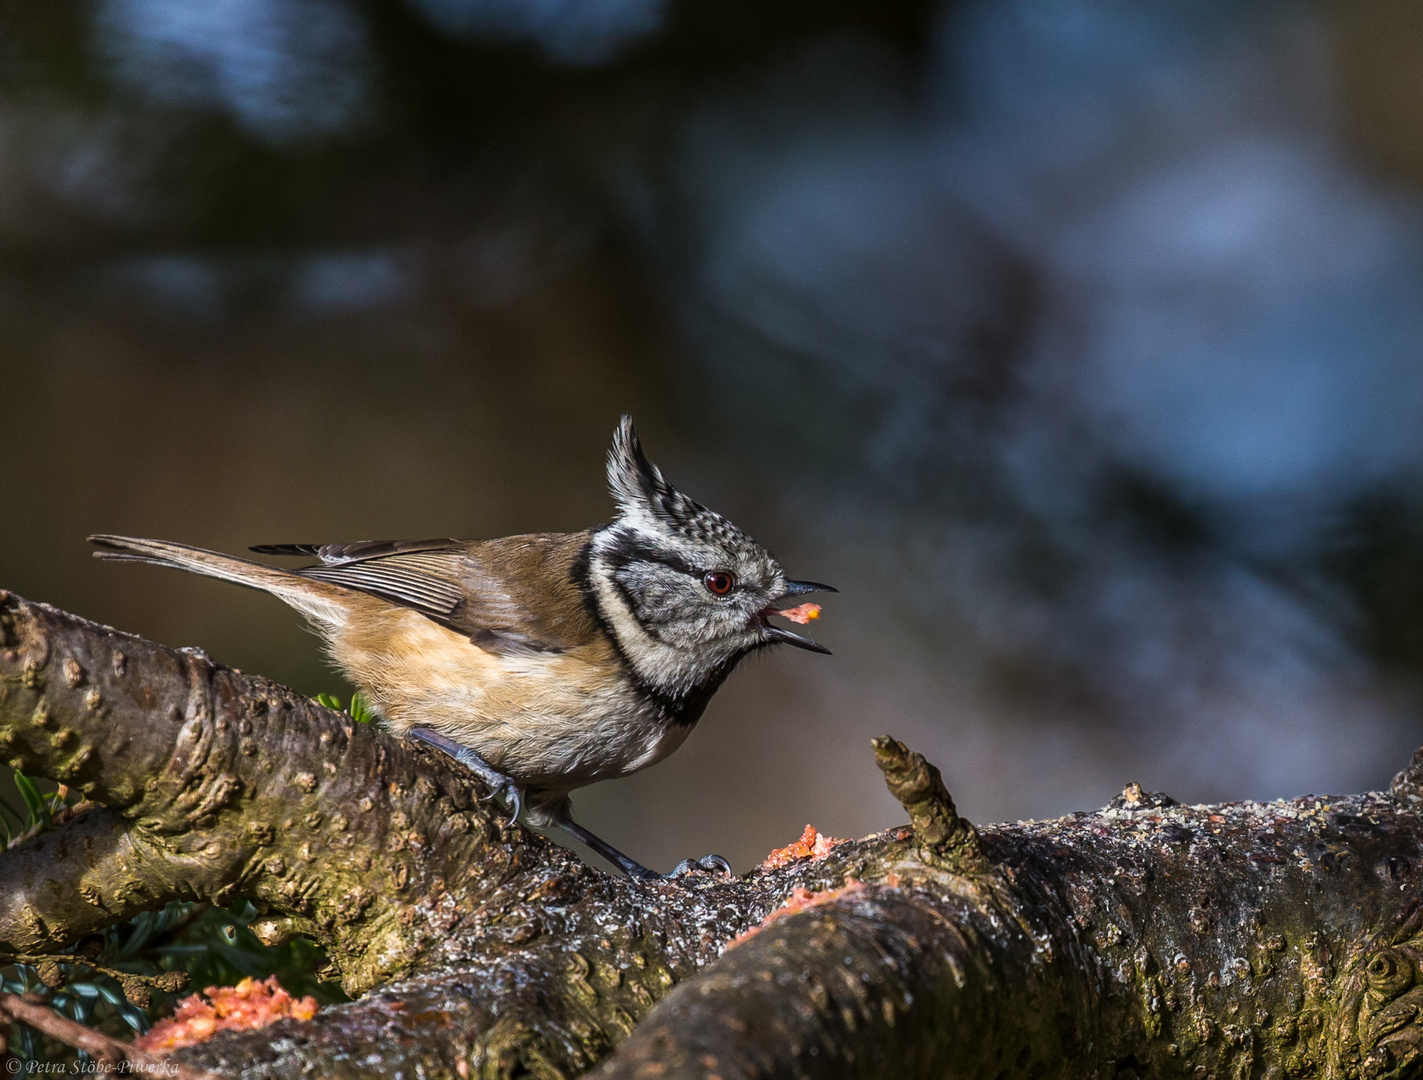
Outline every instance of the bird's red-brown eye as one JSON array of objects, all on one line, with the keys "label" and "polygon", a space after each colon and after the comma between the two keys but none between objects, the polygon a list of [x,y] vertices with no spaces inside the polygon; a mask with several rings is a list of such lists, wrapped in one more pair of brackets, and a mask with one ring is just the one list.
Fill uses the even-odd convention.
[{"label": "bird's red-brown eye", "polygon": [[725,596],[733,589],[736,583],[735,575],[725,571],[711,571],[704,576],[704,584],[714,595]]}]

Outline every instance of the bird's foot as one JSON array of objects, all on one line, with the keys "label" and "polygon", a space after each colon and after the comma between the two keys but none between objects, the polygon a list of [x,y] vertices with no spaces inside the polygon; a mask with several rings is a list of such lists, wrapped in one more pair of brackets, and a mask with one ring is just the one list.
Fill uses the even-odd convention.
[{"label": "bird's foot", "polygon": [[707,855],[698,860],[686,859],[681,862],[668,874],[660,874],[640,864],[568,817],[559,822],[559,827],[617,867],[628,877],[644,880],[673,880],[697,873],[721,873],[729,877],[734,876],[729,863],[720,855]]},{"label": "bird's foot", "polygon": [[696,872],[719,873],[729,877],[734,876],[731,866],[725,858],[716,854],[708,854],[696,860],[689,858],[683,860],[676,865],[670,873],[661,876],[666,879],[674,879]]},{"label": "bird's foot", "polygon": [[504,804],[512,821],[517,821],[522,811],[521,794],[514,780],[493,767],[471,748],[463,746],[427,728],[413,727],[407,733],[412,737],[445,753],[474,774],[490,791],[490,795]]},{"label": "bird's foot", "polygon": [[512,779],[505,777],[504,779],[491,785],[491,797],[500,800],[504,806],[511,822],[517,822],[522,812],[522,804],[521,795],[517,786]]}]

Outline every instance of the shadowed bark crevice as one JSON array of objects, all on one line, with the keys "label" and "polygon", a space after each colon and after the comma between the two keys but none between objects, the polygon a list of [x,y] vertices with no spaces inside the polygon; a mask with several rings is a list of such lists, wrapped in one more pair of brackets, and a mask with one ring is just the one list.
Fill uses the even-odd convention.
[{"label": "shadowed bark crevice", "polygon": [[1423,1065],[1423,838],[1418,758],[1383,793],[1185,808],[1133,785],[1101,812],[980,829],[960,818],[936,768],[891,738],[876,740],[876,757],[912,824],[733,881],[706,874],[676,883],[627,881],[584,866],[563,850],[506,822],[478,784],[450,763],[265,681],[0,593],[0,751],[13,767],[72,784],[96,805],[73,821],[0,854],[0,948],[46,953],[167,899],[252,900],[263,913],[253,927],[268,941],[306,932],[324,945],[356,1001],[259,1032],[219,1036],[176,1059],[229,1076],[571,1076],[783,1077],[1114,1076],[1405,1078]]},{"label": "shadowed bark crevice", "polygon": [[[676,988],[597,1074],[600,1078],[665,1076],[777,1076],[794,1071],[805,1076],[881,1078],[887,1076],[994,1076],[1010,1065],[1031,1075],[1071,1073],[1094,1026],[1069,1011],[1071,1001],[1030,938],[1018,933],[1006,936],[971,903],[953,903],[916,888],[852,887],[831,900],[774,924],[729,952],[700,977]],[[945,1037],[925,1038],[925,1032],[943,1032]]]}]

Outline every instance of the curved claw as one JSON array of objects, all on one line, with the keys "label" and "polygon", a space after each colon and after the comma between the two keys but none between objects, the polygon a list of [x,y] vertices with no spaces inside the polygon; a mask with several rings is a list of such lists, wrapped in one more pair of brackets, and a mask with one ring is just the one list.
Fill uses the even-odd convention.
[{"label": "curved claw", "polygon": [[721,872],[729,877],[733,876],[729,863],[719,855],[707,855],[698,860],[684,859],[669,874],[658,874],[629,857],[595,835],[565,815],[559,823],[559,827],[573,837],[616,866],[630,878],[647,881],[667,881],[677,879],[696,872]]},{"label": "curved claw", "polygon": [[517,822],[522,811],[522,805],[520,792],[512,780],[506,779],[503,783],[493,786],[491,793],[491,798],[502,798],[510,815],[511,822]]},{"label": "curved claw", "polygon": [[697,860],[689,858],[683,860],[676,865],[670,873],[661,876],[666,879],[675,879],[696,872],[705,872],[709,873],[718,872],[730,877],[734,876],[731,866],[724,857],[714,854],[708,854]]},{"label": "curved claw", "polygon": [[492,767],[473,749],[454,742],[446,737],[424,727],[413,727],[407,734],[441,751],[473,773],[490,790],[490,798],[501,799],[511,811],[511,821],[517,822],[522,810],[521,794],[513,779]]}]

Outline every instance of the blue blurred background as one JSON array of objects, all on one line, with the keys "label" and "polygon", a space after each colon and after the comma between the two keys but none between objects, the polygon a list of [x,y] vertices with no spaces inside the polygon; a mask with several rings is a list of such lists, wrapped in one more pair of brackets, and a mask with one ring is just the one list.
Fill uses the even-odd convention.
[{"label": "blue blurred background", "polygon": [[682,751],[647,773],[578,796],[580,817],[639,858],[658,864],[717,849],[744,868],[812,822],[834,835],[859,835],[901,819],[871,763],[869,737],[891,731],[938,761],[964,812],[984,822],[1098,807],[1132,779],[1191,802],[1381,787],[1423,736],[1423,8],[1403,0],[1316,2],[909,0],[576,0],[10,0],[0,7],[0,389],[8,491],[0,518],[0,586],[297,686],[347,694],[296,617],[269,598],[185,575],[91,562],[82,538],[95,530],[165,537],[238,552],[249,544],[577,529],[607,518],[601,462],[618,413],[633,411],[650,452],[678,484],[767,542],[794,574],[840,585],[816,631],[836,656],[776,653],[737,673]]}]

